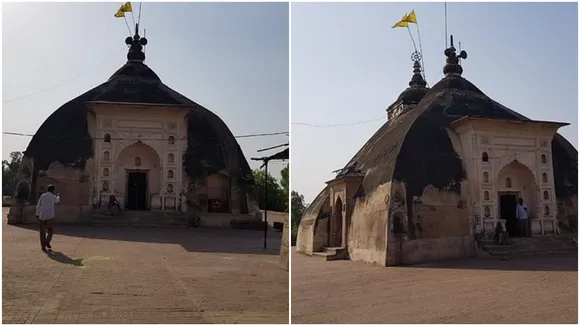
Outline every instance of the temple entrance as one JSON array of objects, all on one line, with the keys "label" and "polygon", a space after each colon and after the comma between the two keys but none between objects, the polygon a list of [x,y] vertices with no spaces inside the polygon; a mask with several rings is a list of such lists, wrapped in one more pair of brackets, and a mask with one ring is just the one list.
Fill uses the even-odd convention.
[{"label": "temple entrance", "polygon": [[500,210],[500,218],[506,220],[506,230],[510,237],[519,236],[518,222],[516,216],[517,198],[517,194],[513,193],[507,193],[501,194],[501,192],[499,196]]},{"label": "temple entrance", "polygon": [[343,208],[342,199],[341,201],[340,196],[335,203],[332,217],[330,220],[330,236],[329,247],[342,247],[342,236],[343,216],[342,212]]},{"label": "temple entrance", "polygon": [[147,195],[148,191],[147,186],[147,172],[127,172],[127,184],[126,201],[127,199],[126,208],[129,210],[147,210]]}]

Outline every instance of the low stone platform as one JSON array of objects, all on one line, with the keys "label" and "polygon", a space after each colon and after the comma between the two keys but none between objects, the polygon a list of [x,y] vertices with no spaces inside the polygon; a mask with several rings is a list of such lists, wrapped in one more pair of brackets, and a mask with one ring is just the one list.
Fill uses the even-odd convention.
[{"label": "low stone platform", "polygon": [[506,259],[532,256],[539,255],[572,254],[577,253],[578,248],[573,238],[569,235],[545,235],[541,236],[534,236],[526,238],[510,238],[511,244],[507,245],[498,245],[495,240],[489,239],[483,239],[479,240],[480,247],[484,252],[488,253],[490,257],[495,258]]},{"label": "low stone platform", "polygon": [[183,214],[170,214],[162,212],[140,211],[124,211],[119,215],[113,216],[105,214],[101,212],[93,212],[91,219],[90,226],[121,226],[144,227],[184,227],[188,226],[187,217]]}]

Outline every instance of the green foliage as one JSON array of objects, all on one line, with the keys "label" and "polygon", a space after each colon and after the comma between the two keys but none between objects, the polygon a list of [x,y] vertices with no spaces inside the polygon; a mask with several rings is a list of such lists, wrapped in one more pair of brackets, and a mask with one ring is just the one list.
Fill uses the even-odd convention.
[{"label": "green foliage", "polygon": [[[289,199],[289,167],[288,165],[283,169],[281,171],[281,177],[280,184],[282,188],[283,194],[283,198]],[[288,212],[288,206],[286,202],[286,208],[285,212]]]},{"label": "green foliage", "polygon": [[2,160],[2,196],[13,196],[16,189],[17,175],[22,161],[23,153],[21,152],[11,152],[9,160]]},{"label": "green foliage", "polygon": [[266,184],[266,175],[264,170],[253,170],[254,179],[259,206],[262,210],[266,208],[265,195],[265,188],[268,192],[267,197],[267,209],[269,210],[282,212],[287,210],[288,202],[288,196],[284,197],[284,192],[282,188],[275,178],[269,173],[267,177],[267,187]]},{"label": "green foliage", "polygon": [[292,230],[297,232],[301,219],[306,210],[307,206],[304,200],[304,196],[295,191],[291,191],[291,220]]}]

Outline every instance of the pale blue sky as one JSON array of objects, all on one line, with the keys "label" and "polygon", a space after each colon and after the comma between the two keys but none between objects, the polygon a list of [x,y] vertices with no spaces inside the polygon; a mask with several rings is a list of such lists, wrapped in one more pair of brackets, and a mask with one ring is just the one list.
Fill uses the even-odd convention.
[{"label": "pale blue sky", "polygon": [[[406,28],[390,29],[406,13],[415,8],[421,34],[427,81],[431,86],[442,78],[442,69],[445,62],[444,3],[293,3],[291,7],[292,63],[292,122],[304,122],[314,124],[341,124],[377,119],[377,121],[355,125],[326,128],[292,124],[292,189],[302,193],[309,203],[334,175],[332,171],[343,167],[357,151],[386,120],[386,109],[407,86],[412,74],[412,62],[410,58],[413,47]],[[558,121],[572,124],[559,130],[577,149],[578,142],[578,12],[576,3],[448,3],[448,30],[468,53],[468,58],[463,61],[464,76],[493,99],[532,119]],[[412,31],[417,39],[416,27],[411,25]]]},{"label": "pale blue sky", "polygon": [[[217,114],[223,119],[235,135],[288,131],[289,70],[288,3],[143,3],[140,30],[145,29],[149,43],[146,49],[146,63],[158,74],[164,83]],[[45,119],[62,104],[105,81],[126,62],[127,46],[123,43],[129,32],[124,21],[113,16],[122,3],[3,3],[2,25],[3,47],[2,65],[3,69],[2,102],[3,131],[34,133]],[[283,135],[271,137],[240,139],[239,143],[247,157],[264,156],[255,150],[288,142],[289,138]],[[3,136],[3,159],[12,151],[25,150],[30,137]],[[52,87],[65,81],[69,82],[40,94],[8,103],[6,101]],[[283,164],[271,164],[272,174],[278,178]],[[133,9],[137,12],[139,4],[133,2]],[[259,163],[249,162],[253,168],[259,167]],[[72,77],[91,71],[71,81]]]}]

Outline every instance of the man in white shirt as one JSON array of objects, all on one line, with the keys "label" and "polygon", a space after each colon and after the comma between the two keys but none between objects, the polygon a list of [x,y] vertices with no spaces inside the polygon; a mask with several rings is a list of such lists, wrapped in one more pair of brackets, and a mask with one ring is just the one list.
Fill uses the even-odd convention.
[{"label": "man in white shirt", "polygon": [[523,198],[519,198],[519,203],[516,208],[516,217],[518,221],[519,231],[519,235],[522,236],[528,237],[530,236],[528,218],[528,206],[523,203]]},{"label": "man in white shirt", "polygon": [[53,229],[53,223],[55,215],[54,210],[54,205],[60,201],[59,194],[54,195],[55,189],[55,185],[49,185],[46,192],[41,195],[38,201],[36,208],[36,216],[40,223],[40,239],[41,249],[44,251],[53,249],[50,244],[54,232]]}]

